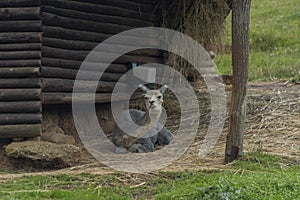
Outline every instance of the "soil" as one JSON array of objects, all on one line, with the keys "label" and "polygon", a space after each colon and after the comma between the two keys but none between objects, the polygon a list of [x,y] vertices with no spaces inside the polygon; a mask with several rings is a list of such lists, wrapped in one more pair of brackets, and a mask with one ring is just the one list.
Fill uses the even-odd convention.
[{"label": "soil", "polygon": [[[249,83],[248,87],[247,108],[246,127],[244,139],[244,151],[245,153],[259,150],[263,152],[290,157],[300,163],[300,85],[296,83],[266,82],[262,83]],[[230,165],[224,165],[224,155],[226,136],[228,129],[228,122],[226,122],[223,132],[213,150],[204,159],[200,159],[198,155],[201,144],[205,135],[210,117],[208,107],[209,101],[207,101],[208,96],[203,91],[198,94],[202,116],[201,116],[199,129],[193,145],[187,150],[188,151],[172,164],[161,171],[176,171],[206,169],[229,169]],[[49,170],[26,168],[21,169],[15,165],[22,166],[22,161],[11,160],[4,154],[4,149],[0,149],[0,178],[12,178],[32,174],[37,175],[41,174],[45,175],[49,174],[70,173],[80,173],[84,172],[98,174],[114,173],[115,171],[101,164],[94,159],[82,148],[83,161],[74,163],[74,166],[54,171]],[[167,122],[167,126],[170,130],[175,132],[178,126],[179,114],[176,110],[176,105],[170,105],[166,104],[166,109],[171,113]],[[230,99],[230,86],[227,86],[228,91],[228,99]],[[11,141],[1,141],[8,143]]]}]

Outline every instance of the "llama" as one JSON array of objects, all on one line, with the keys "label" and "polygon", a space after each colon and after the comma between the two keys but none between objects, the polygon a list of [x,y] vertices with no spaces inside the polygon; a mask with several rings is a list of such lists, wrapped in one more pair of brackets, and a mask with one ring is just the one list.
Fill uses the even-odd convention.
[{"label": "llama", "polygon": [[[141,128],[138,129],[136,134],[133,136],[126,133],[116,124],[113,133],[112,142],[118,147],[116,150],[117,153],[127,153],[125,152],[140,153],[153,152],[155,149],[155,145],[167,145],[172,141],[173,137],[172,133],[166,128],[161,125],[158,121],[162,113],[163,93],[169,87],[164,86],[157,90],[151,90],[141,84],[139,87],[145,93],[144,98],[146,106],[146,113],[140,110],[134,109],[130,109],[129,112],[124,111],[121,115],[121,118],[126,118],[130,117],[135,124],[140,126]],[[149,132],[150,128],[152,131]]]}]

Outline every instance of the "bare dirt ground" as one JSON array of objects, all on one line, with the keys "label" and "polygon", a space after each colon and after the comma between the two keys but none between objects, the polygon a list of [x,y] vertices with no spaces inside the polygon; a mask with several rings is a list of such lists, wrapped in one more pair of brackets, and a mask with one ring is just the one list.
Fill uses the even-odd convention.
[{"label": "bare dirt ground", "polygon": [[[244,152],[251,152],[259,150],[263,152],[290,157],[292,157],[300,163],[300,84],[288,83],[268,82],[270,83],[250,83],[248,87],[247,113],[245,137],[244,138]],[[203,112],[200,120],[201,124],[194,142],[187,152],[172,164],[162,171],[179,171],[188,170],[211,169],[230,169],[230,165],[224,165],[224,153],[226,136],[228,129],[228,123],[225,124],[224,130],[212,152],[203,159],[198,158],[199,150],[207,129],[207,122],[209,118],[209,113]],[[10,179],[26,175],[50,175],[62,173],[88,173],[101,174],[114,173],[115,171],[105,166],[91,158],[88,162],[84,162],[79,165],[64,169],[53,171],[29,172],[19,171],[17,173],[8,169],[7,173],[0,171],[0,179]],[[178,118],[175,113],[167,123],[168,127],[172,130],[176,129]],[[0,157],[2,157],[0,165],[2,167],[7,160],[0,150]],[[205,99],[205,95],[199,93],[199,100],[201,104],[201,97]],[[205,103],[200,106],[204,109],[208,107]],[[230,92],[228,92],[228,99],[230,99]],[[230,91],[229,85],[227,90]]]}]

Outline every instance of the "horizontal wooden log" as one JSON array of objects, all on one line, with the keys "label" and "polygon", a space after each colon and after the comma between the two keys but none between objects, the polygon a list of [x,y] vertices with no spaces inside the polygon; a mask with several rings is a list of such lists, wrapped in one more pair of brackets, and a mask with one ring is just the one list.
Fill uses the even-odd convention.
[{"label": "horizontal wooden log", "polygon": [[[54,14],[47,13],[43,12],[45,13],[42,13],[43,24],[47,26],[62,26],[60,27],[76,30],[88,31],[107,34],[117,34],[124,31],[131,29],[132,27],[127,26],[123,25],[118,25],[110,23],[103,23],[87,20],[77,19],[66,17],[59,16]],[[1,21],[0,23],[0,29],[1,27]]]},{"label": "horizontal wooden log", "polygon": [[[107,67],[108,64],[106,63],[100,63],[86,62],[86,66],[87,65],[89,70],[92,71],[99,71],[103,72],[104,70],[104,68],[106,68],[105,72],[116,73],[123,74],[127,72],[128,70],[128,66],[124,64],[111,64]],[[77,61],[61,59],[51,58],[45,58],[43,57],[41,61],[43,66],[56,67],[70,69],[79,69],[82,63],[81,61]]]},{"label": "horizontal wooden log", "polygon": [[[5,88],[8,89],[25,88],[41,88],[42,84],[40,78],[3,78],[5,79],[0,79],[0,88],[5,89]],[[0,69],[1,71],[1,67]]]},{"label": "horizontal wooden log", "polygon": [[36,77],[40,75],[40,68],[28,67],[22,67],[20,68],[0,68],[0,78],[10,77],[8,78],[15,77],[21,78],[24,77]]},{"label": "horizontal wooden log", "polygon": [[41,124],[23,124],[21,125],[1,125],[0,128],[0,139],[15,138],[28,138],[37,137],[41,135]]},{"label": "horizontal wooden log", "polygon": [[0,113],[40,113],[42,110],[42,105],[41,101],[18,101],[14,102],[1,102],[0,105]]},{"label": "horizontal wooden log", "polygon": [[36,20],[40,19],[40,7],[33,7],[13,8],[9,7],[11,8],[0,8],[0,20]]},{"label": "horizontal wooden log", "polygon": [[41,89],[0,89],[0,101],[18,101],[35,100],[39,100],[41,95]]},{"label": "horizontal wooden log", "polygon": [[120,7],[133,10],[138,10],[141,12],[146,12],[153,13],[153,10],[155,10],[157,6],[157,3],[153,3],[153,1],[150,5],[148,1],[148,4],[142,3],[141,1],[135,2],[130,1],[132,0],[101,0],[101,2],[98,1],[100,0],[76,0],[76,1],[93,3],[94,4],[100,4],[109,6]]},{"label": "horizontal wooden log", "polygon": [[145,4],[154,5],[158,2],[157,1],[149,0],[129,0],[133,2]]},{"label": "horizontal wooden log", "polygon": [[[66,79],[43,78],[42,80],[43,84],[43,88],[42,91],[45,92],[72,92],[73,90],[74,82],[76,81],[72,80]],[[108,92],[112,92],[114,89],[116,83],[112,82],[98,81],[100,82],[92,81],[84,81],[80,80],[76,82],[76,91],[82,93],[91,92],[89,93],[93,92],[92,90],[96,85],[96,92],[103,92],[101,93]],[[122,90],[126,91],[127,87],[128,88],[127,84],[122,83],[118,83],[118,91]]]},{"label": "horizontal wooden log", "polygon": [[[78,93],[73,97],[72,95],[74,94],[70,93],[46,93],[46,92],[42,94],[43,104],[69,104],[73,102],[76,103],[92,103],[92,99],[94,98],[95,99],[95,103],[102,103],[111,102],[111,93],[102,93],[94,94],[82,93]],[[115,95],[117,96],[116,101],[120,101],[128,99],[128,94],[124,93],[119,93]]]},{"label": "horizontal wooden log", "polygon": [[[56,78],[71,79],[75,79],[77,75],[78,70],[71,69],[67,69],[51,67],[44,67],[44,65],[41,69],[41,71],[42,77],[47,78]],[[103,73],[102,77],[101,78],[102,81],[115,82],[116,82],[119,80],[122,75],[123,74],[109,73]],[[81,71],[81,75],[84,76],[83,80],[94,80],[98,81],[98,75],[96,72],[88,71]]]},{"label": "horizontal wooden log", "polygon": [[[97,52],[94,48],[100,43],[82,41],[74,40],[69,40],[53,38],[43,37],[42,40],[43,45],[48,47],[59,48],[69,50],[89,51],[94,50],[92,51]],[[162,53],[160,50],[156,49],[144,49],[141,47],[135,47],[137,48],[141,48],[141,49],[131,52],[128,53],[128,55],[136,55],[151,56],[162,57]],[[127,45],[113,44],[109,44],[103,43],[101,47],[105,49],[105,53],[117,53],[121,49],[127,49],[128,47]]]},{"label": "horizontal wooden log", "polygon": [[0,52],[0,60],[14,60],[35,59],[39,59],[41,56],[41,52],[39,51],[13,51],[11,52]]},{"label": "horizontal wooden log", "polygon": [[148,21],[159,21],[159,17],[156,15],[154,15],[152,10],[149,10],[148,13],[146,11],[148,10],[146,10],[142,12],[138,9],[134,10],[123,8],[119,6],[110,6],[104,5],[99,2],[98,4],[88,3],[84,2],[84,3],[74,1],[54,0],[43,0],[43,5],[47,5],[60,8],[67,8],[71,9],[90,13],[94,13],[107,15],[114,16],[120,16],[128,18],[138,19],[142,19]]},{"label": "horizontal wooden log", "polygon": [[40,32],[41,30],[41,21],[39,20],[27,20],[25,21],[0,21],[0,28],[1,32],[19,32],[17,31],[24,32]]},{"label": "horizontal wooden log", "polygon": [[133,28],[142,27],[147,27],[152,26],[150,27],[155,27],[159,26],[159,22],[153,22],[149,21],[141,20],[137,18],[129,18],[117,16],[99,14],[91,13],[89,13],[81,11],[72,10],[72,8],[67,9],[54,7],[50,6],[42,6],[41,11],[44,13],[49,13],[61,16],[70,18],[87,20],[92,21],[104,23],[108,23],[122,25],[128,26]]},{"label": "horizontal wooden log", "polygon": [[[0,44],[8,44],[15,43],[19,44],[24,43],[40,43],[41,41],[42,36],[40,32],[11,32],[9,33],[0,33]],[[1,31],[3,30],[1,29],[0,29]]]},{"label": "horizontal wooden log", "polygon": [[[113,61],[116,63],[122,63],[122,64],[130,62],[149,63],[162,63],[162,58],[157,57],[133,55],[124,55],[118,58],[118,55],[118,54],[102,52],[79,51],[61,49],[42,46],[42,57],[55,58],[71,60],[83,61],[86,57],[88,55],[90,56],[89,60],[90,62],[111,63],[109,62]],[[101,59],[100,61],[100,57],[101,55]],[[113,59],[117,58],[116,60]]]},{"label": "horizontal wooden log", "polygon": [[[44,26],[43,29],[43,35],[44,37],[53,38],[57,38],[69,40],[78,40],[82,41],[95,42],[99,43],[114,35],[110,34],[98,33],[92,32],[75,30],[58,27],[50,26]],[[157,47],[160,43],[159,37],[154,37],[150,38],[145,35],[145,37],[138,36],[140,37],[129,35],[131,36],[124,36],[120,36],[121,40],[115,41],[111,41],[113,45],[114,44],[119,44],[131,46],[139,46],[141,40],[144,47],[145,43],[149,48],[153,47]]]},{"label": "horizontal wooden log", "polygon": [[0,7],[28,7],[39,6],[40,4],[40,0],[1,0],[0,3]]},{"label": "horizontal wooden log", "polygon": [[28,50],[26,51],[31,50],[40,50],[41,48],[41,43],[22,43],[18,44],[0,44],[0,51],[17,51]]},{"label": "horizontal wooden log", "polygon": [[11,67],[11,68],[16,67],[39,67],[41,64],[41,60],[39,59],[31,59],[27,60],[0,60],[0,68]]},{"label": "horizontal wooden log", "polygon": [[39,113],[29,113],[31,114],[25,113],[11,114],[7,114],[8,113],[4,114],[0,114],[0,125],[9,125],[26,124],[40,124],[42,120],[42,115]]}]

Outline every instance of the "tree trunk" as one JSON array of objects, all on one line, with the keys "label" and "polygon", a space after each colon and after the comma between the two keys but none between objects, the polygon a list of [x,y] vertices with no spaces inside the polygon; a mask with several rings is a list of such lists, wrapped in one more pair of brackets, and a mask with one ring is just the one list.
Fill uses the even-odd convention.
[{"label": "tree trunk", "polygon": [[250,12],[250,0],[233,0],[232,7],[233,5],[232,14],[232,51],[233,73],[233,79],[232,92],[229,124],[229,131],[227,137],[226,149],[225,154],[225,163],[231,162],[239,158],[238,157],[243,155],[243,141],[245,118],[246,97],[246,93],[248,77],[248,70],[249,48],[249,34]]}]

